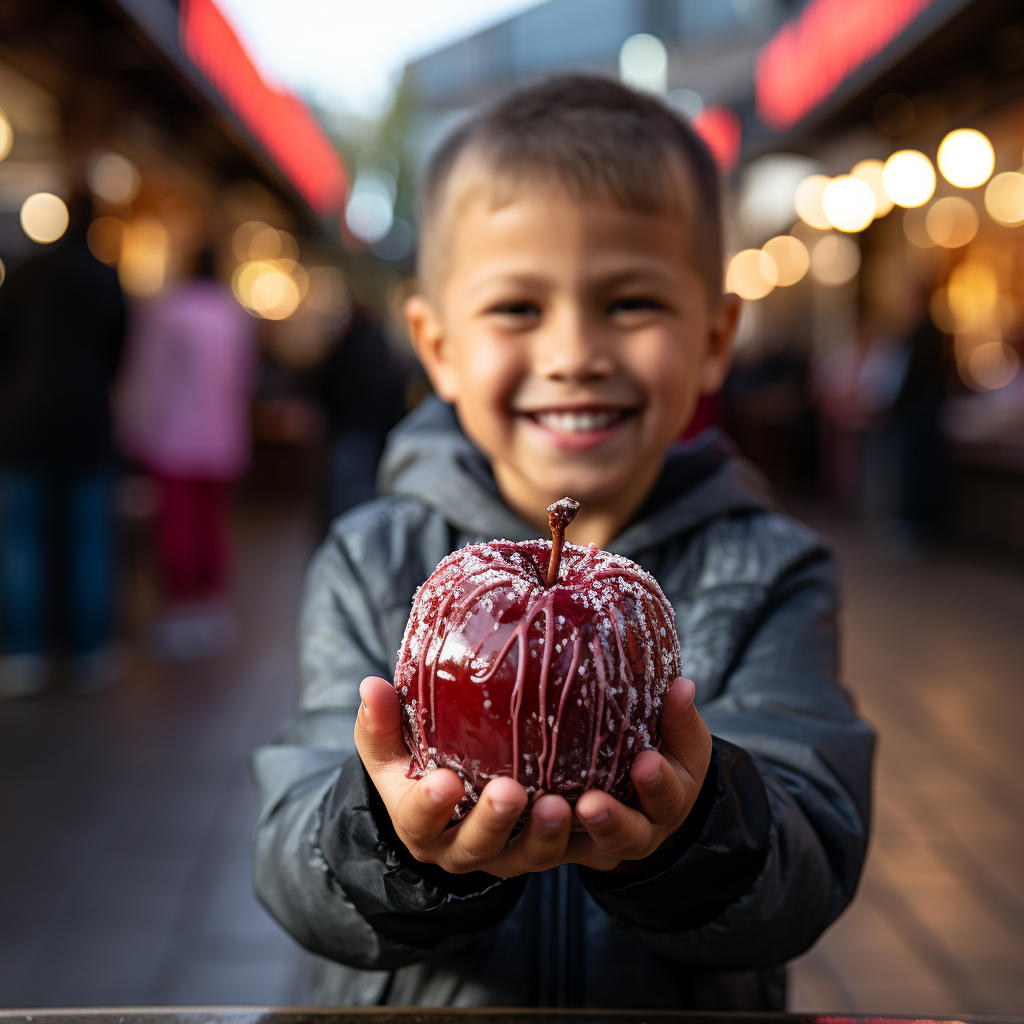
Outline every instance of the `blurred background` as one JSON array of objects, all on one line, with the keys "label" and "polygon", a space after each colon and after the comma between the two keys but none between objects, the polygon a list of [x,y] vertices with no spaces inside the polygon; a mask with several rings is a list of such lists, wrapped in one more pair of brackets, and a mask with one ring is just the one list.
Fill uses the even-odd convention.
[{"label": "blurred background", "polygon": [[844,675],[880,736],[873,845],[859,896],[837,924],[790,971],[793,1011],[1020,1015],[1024,1010],[1024,695],[1024,372],[1024,15],[1011,0],[464,0],[352,2],[309,0],[1,0],[0,5],[0,922],[0,1006],[303,1003],[310,961],[263,913],[251,893],[249,846],[256,810],[246,753],[270,736],[294,698],[294,625],[304,567],[332,516],[369,497],[384,435],[429,390],[405,339],[400,304],[414,288],[415,175],[430,147],[476,101],[563,68],[599,71],[662,95],[707,139],[726,179],[727,280],[745,300],[735,367],[720,398],[704,403],[689,434],[719,424],[774,483],[789,509],[827,534],[842,558],[846,601]]}]

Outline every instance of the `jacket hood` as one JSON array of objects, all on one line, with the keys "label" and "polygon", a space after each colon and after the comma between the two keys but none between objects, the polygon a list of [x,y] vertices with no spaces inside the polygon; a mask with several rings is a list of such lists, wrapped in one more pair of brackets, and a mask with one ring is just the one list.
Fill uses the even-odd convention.
[{"label": "jacket hood", "polygon": [[[379,494],[414,498],[431,508],[462,533],[481,540],[500,538],[517,541],[547,536],[515,515],[502,500],[487,460],[462,431],[453,407],[430,395],[389,434],[378,474]],[[762,475],[735,453],[735,449],[719,431],[711,428],[689,443],[675,445],[666,453],[665,464],[656,485],[636,517],[608,547],[629,557],[718,516],[778,508]]]}]

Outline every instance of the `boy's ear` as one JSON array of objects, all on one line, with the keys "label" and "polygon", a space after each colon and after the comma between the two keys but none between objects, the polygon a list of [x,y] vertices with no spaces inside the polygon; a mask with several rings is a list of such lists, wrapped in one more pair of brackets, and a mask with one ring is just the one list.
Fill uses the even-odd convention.
[{"label": "boy's ear", "polygon": [[729,293],[723,296],[717,307],[712,310],[708,335],[708,348],[704,363],[704,370],[701,391],[705,394],[714,394],[721,389],[732,362],[734,339],[743,302],[737,295]]},{"label": "boy's ear", "polygon": [[457,376],[450,357],[449,347],[446,342],[441,321],[434,307],[425,295],[415,294],[406,299],[404,311],[411,342],[437,394],[447,402],[455,402],[457,395]]}]

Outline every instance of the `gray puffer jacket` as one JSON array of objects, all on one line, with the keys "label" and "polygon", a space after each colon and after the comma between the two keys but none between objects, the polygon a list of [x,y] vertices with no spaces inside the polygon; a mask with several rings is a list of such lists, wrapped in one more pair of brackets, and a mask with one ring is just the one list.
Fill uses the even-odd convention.
[{"label": "gray puffer jacket", "polygon": [[391,677],[413,594],[443,556],[459,546],[500,537],[516,540],[539,536],[503,505],[485,460],[461,432],[450,408],[431,398],[392,432],[380,471],[382,497],[339,517],[310,567],[300,623],[301,691],[297,708],[273,742],[253,755],[263,805],[255,836],[255,885],[262,903],[297,941],[321,958],[313,999],[339,1005],[563,1006],[698,1009],[783,1009],[785,984],[782,964],[808,948],[854,896],[867,842],[873,737],[837,681],[835,564],[814,533],[775,510],[756,472],[713,435],[668,453],[662,476],[637,518],[610,546],[654,574],[675,608],[685,673],[696,682],[698,706],[714,737],[712,764],[675,863],[648,878],[622,880],[574,865],[505,881],[482,873],[454,876],[414,860],[398,839],[352,745],[359,682],[369,674]]}]

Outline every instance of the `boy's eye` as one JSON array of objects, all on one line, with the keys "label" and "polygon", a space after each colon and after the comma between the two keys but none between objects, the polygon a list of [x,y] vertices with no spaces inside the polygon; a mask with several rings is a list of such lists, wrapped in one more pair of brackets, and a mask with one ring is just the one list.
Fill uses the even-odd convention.
[{"label": "boy's eye", "polygon": [[640,311],[646,311],[659,310],[663,308],[662,304],[653,298],[640,296],[615,299],[609,306],[609,313],[613,315],[621,313],[630,313]]},{"label": "boy's eye", "polygon": [[540,310],[537,304],[527,301],[515,301],[496,304],[489,309],[489,313],[517,318],[533,318],[540,315]]}]

